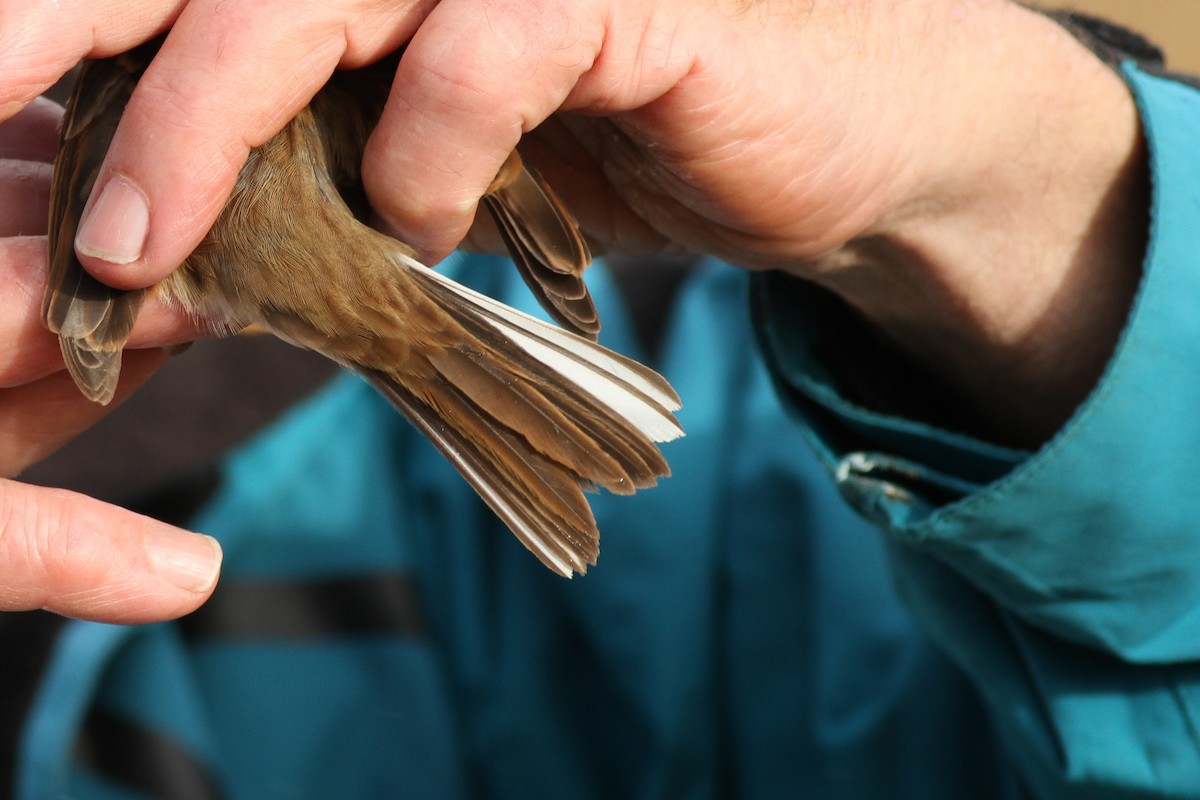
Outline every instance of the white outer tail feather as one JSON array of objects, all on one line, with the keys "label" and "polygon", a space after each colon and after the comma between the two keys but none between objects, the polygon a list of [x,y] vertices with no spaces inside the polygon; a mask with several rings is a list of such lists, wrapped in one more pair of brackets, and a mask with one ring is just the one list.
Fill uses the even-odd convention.
[{"label": "white outer tail feather", "polygon": [[[683,436],[684,432],[671,413],[681,407],[680,399],[665,385],[657,385],[621,361],[615,354],[599,345],[511,307],[462,285],[412,259],[405,258],[404,266],[422,270],[442,285],[473,303],[487,308],[494,316],[484,317],[485,321],[540,362],[553,369],[615,411],[654,442],[668,442]],[[565,351],[580,361],[574,360],[560,351]]]}]

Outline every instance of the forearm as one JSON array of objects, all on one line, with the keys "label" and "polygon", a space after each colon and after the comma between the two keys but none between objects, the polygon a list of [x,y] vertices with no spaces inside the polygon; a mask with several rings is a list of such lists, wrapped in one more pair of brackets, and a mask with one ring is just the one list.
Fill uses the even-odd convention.
[{"label": "forearm", "polygon": [[[1147,145],[1151,216],[1144,265],[1134,301],[1099,380],[1049,443],[1031,452],[1003,448],[863,402],[840,376],[853,365],[835,360],[843,330],[821,324],[828,302],[811,286],[776,275],[765,277],[758,298],[763,346],[785,400],[814,435],[818,449],[852,505],[896,539],[942,561],[990,599],[1043,630],[1134,662],[1183,662],[1199,658],[1200,601],[1196,525],[1200,507],[1191,479],[1200,466],[1190,422],[1200,402],[1200,381],[1194,368],[1200,283],[1194,264],[1200,237],[1195,221],[1200,170],[1193,143],[1200,134],[1200,90],[1128,65],[1121,70],[1137,96]],[[995,405],[1022,404],[1021,389],[997,380]]]},{"label": "forearm", "polygon": [[[1056,23],[1011,4],[980,3],[980,14],[968,15],[930,43],[943,62],[926,98],[928,166],[902,203],[840,249],[798,270],[836,292],[942,385],[928,395],[954,406],[975,432],[1006,444],[1037,445],[1062,424],[1099,378],[1122,327],[1138,281],[1145,244],[1148,199],[1144,149],[1133,99],[1121,78]],[[921,416],[939,422],[940,409],[930,407]]]}]

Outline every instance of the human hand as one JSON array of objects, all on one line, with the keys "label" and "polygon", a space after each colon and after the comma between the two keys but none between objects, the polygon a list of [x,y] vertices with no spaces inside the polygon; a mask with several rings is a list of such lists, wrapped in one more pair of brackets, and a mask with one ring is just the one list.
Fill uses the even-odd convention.
[{"label": "human hand", "polygon": [[[767,3],[741,10],[734,4],[592,2],[565,4],[553,0],[498,10],[470,0],[398,3],[262,4],[144,0],[132,3],[107,1],[55,15],[40,9],[13,12],[5,28],[22,34],[7,50],[7,65],[23,74],[0,99],[0,114],[53,81],[81,55],[105,55],[125,49],[175,23],[171,35],[139,86],[96,184],[101,190],[116,178],[117,202],[90,209],[94,224],[80,236],[81,256],[98,277],[121,288],[137,288],[162,277],[184,259],[215,219],[250,148],[269,138],[308,101],[336,67],[353,67],[377,59],[412,37],[388,106],[365,157],[368,189],[377,212],[431,261],[446,255],[467,233],[479,198],[519,138],[558,112],[579,112],[548,127],[531,144],[549,171],[576,179],[559,181],[592,239],[611,249],[681,248],[714,252],[738,263],[778,266],[842,243],[882,212],[883,200],[859,211],[861,196],[875,193],[896,155],[887,151],[852,169],[880,121],[855,128],[856,116],[893,104],[843,100],[864,70],[837,52],[869,31],[846,4],[831,3],[800,16]],[[870,90],[887,97],[902,75]],[[824,186],[791,188],[824,174]],[[795,81],[779,82],[781,70],[795,73]],[[730,142],[748,144],[730,157]]]},{"label": "human hand", "polygon": [[[88,269],[110,285],[134,289],[162,278],[190,252],[215,219],[250,148],[269,138],[309,100],[335,67],[366,64],[411,38],[387,107],[364,155],[365,186],[382,223],[434,261],[447,253],[470,229],[479,198],[518,139],[528,132],[527,151],[574,211],[598,249],[707,251],[744,266],[783,269],[828,286],[946,382],[948,394],[975,410],[1003,439],[1036,440],[1063,420],[1102,370],[1132,294],[1141,244],[1141,159],[1134,105],[1120,80],[1054,24],[1004,0],[780,3],[598,0],[497,5],[471,0],[254,4],[205,0],[108,0],[56,14],[18,9],[0,29],[22,33],[4,58],[24,69],[26,88],[44,86],[81,54],[106,55],[175,25],[130,103],[106,162],[77,243]],[[0,109],[22,100],[10,89]]]},{"label": "human hand", "polygon": [[[0,479],[0,612],[43,608],[69,616],[115,622],[144,622],[175,617],[194,609],[212,592],[221,553],[215,542],[75,493]],[[55,155],[60,108],[47,101],[36,101],[0,126],[0,341],[7,343],[0,355],[0,475],[13,476],[89,426],[110,410],[84,399],[63,367],[57,340],[40,325],[40,308],[46,273],[46,225],[51,161]],[[117,395],[118,402],[144,382],[167,357],[166,347],[196,335],[187,318],[152,302],[140,321]]]}]

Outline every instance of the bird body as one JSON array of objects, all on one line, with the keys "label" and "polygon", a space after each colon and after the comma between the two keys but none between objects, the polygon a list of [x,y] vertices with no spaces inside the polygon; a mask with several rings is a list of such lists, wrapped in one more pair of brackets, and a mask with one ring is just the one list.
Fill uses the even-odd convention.
[{"label": "bird body", "polygon": [[[467,289],[416,261],[410,247],[361,223],[351,206],[365,203],[358,170],[364,146],[385,101],[394,63],[339,74],[276,136],[251,152],[228,202],[210,232],[182,266],[154,289],[219,331],[255,324],[296,345],[316,350],[364,376],[441,450],[524,544],[553,570],[567,576],[584,571],[598,556],[598,532],[583,491],[598,487],[624,494],[652,485],[670,471],[656,444],[683,434],[672,414],[680,402],[671,387],[658,374],[589,340],[599,327],[581,275],[590,257],[577,227],[548,187],[513,154],[485,199],[522,273],[548,311],[576,332],[564,331]],[[127,54],[86,64],[68,108],[53,184],[49,242],[51,272],[42,314],[48,328],[59,334],[66,365],[83,392],[98,403],[111,401],[120,369],[120,356],[146,292],[111,289],[85,273],[73,250],[75,229],[122,110],[155,48],[147,46]]]}]

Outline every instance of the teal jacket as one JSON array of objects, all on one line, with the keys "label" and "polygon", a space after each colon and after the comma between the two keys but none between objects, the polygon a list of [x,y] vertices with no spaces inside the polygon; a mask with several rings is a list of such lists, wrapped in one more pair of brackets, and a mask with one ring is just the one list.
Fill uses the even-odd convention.
[{"label": "teal jacket", "polygon": [[[193,525],[220,538],[227,554],[223,580],[208,607],[180,622],[134,628],[73,622],[61,638],[23,735],[16,784],[19,798],[626,798],[801,797],[832,798],[1200,797],[1200,490],[1200,310],[1200,92],[1128,66],[1151,150],[1152,227],[1142,283],[1127,328],[1099,385],[1057,436],[1035,453],[1016,452],[855,404],[823,356],[834,333],[820,321],[828,300],[801,283],[705,262],[678,293],[655,364],[680,390],[687,438],[665,446],[674,474],[658,488],[630,498],[595,496],[603,553],[589,575],[569,581],[551,575],[515,541],[436,452],[364,384],[345,377],[236,454],[224,465],[221,488]],[[505,262],[461,255],[447,267],[456,277],[517,306],[533,304]],[[592,276],[609,346],[646,360],[606,273]]]}]

